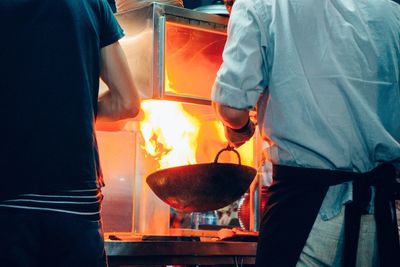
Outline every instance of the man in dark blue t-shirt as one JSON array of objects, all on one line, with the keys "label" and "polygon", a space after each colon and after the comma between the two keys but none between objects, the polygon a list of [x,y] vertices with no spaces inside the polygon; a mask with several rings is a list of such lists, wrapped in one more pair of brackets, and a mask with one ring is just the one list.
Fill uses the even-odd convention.
[{"label": "man in dark blue t-shirt", "polygon": [[[0,41],[0,99],[1,128],[0,137],[3,142],[1,150],[3,156],[0,161],[1,176],[0,197],[0,233],[2,240],[0,247],[0,266],[106,266],[100,220],[101,188],[104,184],[100,167],[94,125],[95,120],[118,120],[136,116],[140,108],[140,100],[132,79],[124,54],[118,41],[124,35],[106,0],[25,0],[21,1],[1,0],[0,5],[0,24],[2,37]],[[108,85],[109,90],[99,97],[99,76]]]}]

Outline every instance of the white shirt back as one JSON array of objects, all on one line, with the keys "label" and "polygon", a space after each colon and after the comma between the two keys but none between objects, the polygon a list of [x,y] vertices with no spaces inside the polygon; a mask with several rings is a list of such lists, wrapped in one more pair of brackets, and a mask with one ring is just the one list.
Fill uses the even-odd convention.
[{"label": "white shirt back", "polygon": [[224,61],[218,73],[212,95],[213,101],[239,108],[250,108],[258,105],[258,119],[263,138],[269,142],[268,155],[273,163],[295,166],[336,169],[365,172],[384,162],[400,162],[400,90],[399,85],[400,69],[400,5],[388,0],[236,0],[228,27],[229,35],[224,52]]}]

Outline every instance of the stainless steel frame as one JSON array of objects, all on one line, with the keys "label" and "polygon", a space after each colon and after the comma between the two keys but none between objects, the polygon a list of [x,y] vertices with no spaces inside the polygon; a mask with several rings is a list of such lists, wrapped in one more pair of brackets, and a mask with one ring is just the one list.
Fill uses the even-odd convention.
[{"label": "stainless steel frame", "polygon": [[183,26],[216,32],[226,33],[228,18],[221,16],[208,14],[183,8],[157,3],[152,3],[147,6],[121,13],[115,15],[117,19],[124,30],[126,35],[121,42],[126,54],[132,70],[132,74],[143,99],[164,99],[199,104],[210,104],[211,102],[209,98],[194,97],[166,92],[165,87],[165,44],[166,22],[172,22]]}]

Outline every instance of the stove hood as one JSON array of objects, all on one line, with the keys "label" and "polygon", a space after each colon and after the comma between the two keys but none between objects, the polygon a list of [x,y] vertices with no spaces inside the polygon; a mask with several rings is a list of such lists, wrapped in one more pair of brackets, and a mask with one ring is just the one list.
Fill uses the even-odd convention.
[{"label": "stove hood", "polygon": [[140,93],[142,99],[160,99],[207,105],[211,103],[210,96],[212,87],[216,74],[222,61],[222,54],[225,43],[228,18],[160,3],[150,3],[149,5],[121,13],[117,13],[116,17],[125,32],[125,36],[120,42],[127,57],[136,86]]}]

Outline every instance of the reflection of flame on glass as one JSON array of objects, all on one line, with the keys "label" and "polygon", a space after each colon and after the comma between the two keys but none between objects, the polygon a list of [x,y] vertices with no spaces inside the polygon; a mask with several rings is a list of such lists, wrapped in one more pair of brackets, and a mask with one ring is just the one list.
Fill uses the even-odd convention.
[{"label": "reflection of flame on glass", "polygon": [[196,163],[195,154],[197,146],[197,140],[199,128],[199,121],[194,117],[186,112],[183,108],[181,103],[169,101],[151,100],[142,102],[142,109],[145,115],[143,120],[140,124],[140,130],[145,141],[144,148],[146,152],[159,162],[160,167],[163,168]]}]

